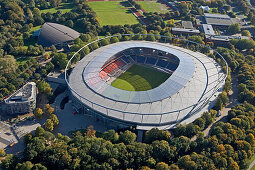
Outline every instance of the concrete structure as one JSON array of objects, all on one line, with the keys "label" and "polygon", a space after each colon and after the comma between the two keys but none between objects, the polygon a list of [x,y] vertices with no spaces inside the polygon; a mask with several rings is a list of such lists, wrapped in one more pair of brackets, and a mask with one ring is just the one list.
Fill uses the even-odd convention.
[{"label": "concrete structure", "polygon": [[33,82],[28,82],[28,83],[24,85],[21,89],[17,90],[16,92],[6,99],[4,103],[2,105],[2,111],[9,114],[18,114],[32,112],[36,107],[36,84]]},{"label": "concrete structure", "polygon": [[200,31],[196,29],[192,29],[178,28],[172,28],[172,32],[173,34],[188,35],[193,35],[200,34]]},{"label": "concrete structure", "polygon": [[210,11],[210,7],[208,6],[204,6],[200,5],[202,6],[198,7],[204,11],[209,12]]},{"label": "concrete structure", "polygon": [[212,25],[214,27],[226,29],[231,25],[237,23],[241,23],[241,19],[239,18],[232,18],[227,15],[219,14],[204,13],[204,16],[196,15],[196,25],[198,26],[202,26],[200,25],[205,24]]},{"label": "concrete structure", "polygon": [[206,24],[209,24],[216,27],[227,27],[233,24],[241,22],[238,20],[240,19],[235,18],[231,18],[227,15],[219,14],[215,14],[205,13],[204,16]]},{"label": "concrete structure", "polygon": [[64,78],[64,72],[50,72],[47,76],[47,81],[59,84],[66,85],[66,82]]},{"label": "concrete structure", "polygon": [[212,42],[216,45],[221,45],[231,41],[233,39],[250,39],[250,37],[244,36],[232,36],[234,35],[230,36],[216,35],[211,35],[211,36],[209,35],[204,36],[206,37],[206,40]]},{"label": "concrete structure", "polygon": [[48,22],[44,23],[39,32],[38,32],[34,35],[38,35],[38,38],[37,43],[45,47],[49,47],[53,45],[58,46],[62,46],[60,47],[66,46],[72,41],[80,36],[80,33],[70,28],[63,25],[58,24],[54,23],[53,23]]},{"label": "concrete structure", "polygon": [[[191,117],[198,117],[202,114],[200,111],[211,102],[211,99],[217,97],[224,85],[226,74],[223,73],[221,66],[212,59],[203,54],[167,44],[154,42],[140,41],[128,41],[126,42],[120,42],[102,47],[85,56],[73,69],[70,75],[66,80],[71,94],[74,107],[77,111],[91,115],[95,118],[102,120],[112,127],[120,128],[130,126],[135,126],[139,129],[146,130],[156,127],[160,129],[168,129],[172,127],[177,123],[181,122]],[[119,89],[112,86],[100,77],[100,72],[103,66],[116,58],[117,55],[121,54],[128,58],[132,56],[122,52],[139,47],[141,52],[135,54],[137,58],[147,56],[143,53],[144,49],[150,49],[155,57],[157,53],[159,58],[169,55],[179,59],[179,64],[172,74],[164,83],[153,89],[145,91],[128,91]],[[158,65],[155,63],[152,67]]]},{"label": "concrete structure", "polygon": [[188,29],[194,29],[193,25],[191,21],[181,21],[181,24],[183,28]]},{"label": "concrete structure", "polygon": [[202,25],[202,31],[206,34],[204,35],[208,35],[212,36],[216,35],[216,34],[212,26],[213,25],[203,24]]}]

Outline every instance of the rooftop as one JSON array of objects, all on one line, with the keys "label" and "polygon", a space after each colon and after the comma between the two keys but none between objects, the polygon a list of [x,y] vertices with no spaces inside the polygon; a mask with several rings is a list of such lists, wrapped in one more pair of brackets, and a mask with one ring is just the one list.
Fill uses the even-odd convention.
[{"label": "rooftop", "polygon": [[30,97],[32,97],[33,90],[33,86],[37,86],[36,85],[34,82],[30,82],[28,83],[14,93],[8,98],[7,99],[6,101],[7,103],[20,102],[29,100]]},{"label": "rooftop", "polygon": [[45,22],[40,30],[40,32],[38,38],[38,44],[44,46],[49,47],[53,45],[63,44],[67,42],[71,41],[79,37],[80,35],[80,33],[70,28],[63,25],[57,24],[55,23]]},{"label": "rooftop", "polygon": [[180,32],[191,33],[199,34],[200,32],[200,31],[196,29],[192,29],[178,28],[172,28],[172,31],[176,32]]},{"label": "rooftop", "polygon": [[204,16],[208,18],[216,18],[225,19],[229,19],[231,18],[227,15],[223,14],[216,14],[208,13],[204,13]]},{"label": "rooftop", "polygon": [[206,24],[214,25],[223,26],[228,26],[233,24],[238,23],[240,22],[238,18],[231,18],[227,15],[219,14],[215,14],[205,13],[204,15]]},{"label": "rooftop", "polygon": [[193,25],[191,21],[181,21],[182,26],[186,29],[194,29]]},{"label": "rooftop", "polygon": [[[102,47],[92,52],[78,62],[68,79],[69,84],[68,84],[73,96],[81,103],[103,115],[115,119],[145,125],[162,125],[181,120],[195,112],[199,108],[215,93],[215,88],[220,86],[218,80],[224,76],[220,66],[212,59],[200,53],[167,44],[143,41],[128,41],[126,42],[120,42]],[[121,51],[134,47],[146,47],[164,51],[176,55],[180,60],[180,64],[172,75],[161,85],[153,89],[146,91],[127,91],[115,88],[106,83],[100,78],[99,73],[103,64],[114,55]],[[84,83],[90,81],[90,84]]]},{"label": "rooftop", "polygon": [[202,28],[204,33],[207,35],[216,35],[214,30],[212,26],[213,25],[206,24],[202,24]]}]

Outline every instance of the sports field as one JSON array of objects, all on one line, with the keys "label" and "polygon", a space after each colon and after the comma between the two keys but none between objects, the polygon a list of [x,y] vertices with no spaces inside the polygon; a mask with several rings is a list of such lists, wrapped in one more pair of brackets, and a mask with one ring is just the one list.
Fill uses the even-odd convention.
[{"label": "sports field", "polygon": [[140,4],[145,11],[148,12],[152,12],[165,13],[169,11],[169,10],[165,5],[153,0],[151,1],[137,1],[136,3]]},{"label": "sports field", "polygon": [[139,23],[139,22],[135,16],[133,15],[129,9],[128,3],[127,2],[119,1],[92,1],[94,2],[89,2],[90,7],[95,11],[99,19],[100,24],[101,26],[106,25],[120,25],[131,24],[135,24]]},{"label": "sports field", "polygon": [[152,89],[160,85],[161,84],[170,77],[170,74],[165,73],[152,69],[144,67],[137,65],[133,65],[133,66],[129,68],[126,72],[121,75],[112,82],[111,85],[117,88],[129,91],[144,91]]}]

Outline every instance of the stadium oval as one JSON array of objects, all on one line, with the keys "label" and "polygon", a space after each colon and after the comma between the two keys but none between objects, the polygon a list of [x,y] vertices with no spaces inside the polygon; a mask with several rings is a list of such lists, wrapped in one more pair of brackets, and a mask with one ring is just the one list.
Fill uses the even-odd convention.
[{"label": "stadium oval", "polygon": [[[201,116],[202,113],[212,107],[216,98],[223,88],[227,74],[224,74],[221,66],[211,58],[201,53],[192,51],[187,49],[161,42],[139,41],[123,41],[100,47],[88,54],[77,63],[68,77],[67,73],[67,69],[71,62],[79,51],[81,54],[83,48],[76,52],[69,62],[66,68],[65,76],[72,98],[73,106],[78,112],[89,114],[95,118],[106,122],[109,126],[119,128],[130,126],[135,126],[139,129],[146,130],[156,127],[160,129],[168,129],[172,127],[177,123],[183,122],[188,123]],[[168,72],[172,74],[166,81],[154,88],[144,91],[129,91],[113,87],[110,82],[133,65],[140,65],[152,68],[162,72]],[[99,42],[103,39],[99,39],[87,45],[88,46],[95,42]],[[190,44],[195,42],[186,41]],[[161,37],[170,38],[161,35]],[[226,61],[222,58],[226,65]]]}]

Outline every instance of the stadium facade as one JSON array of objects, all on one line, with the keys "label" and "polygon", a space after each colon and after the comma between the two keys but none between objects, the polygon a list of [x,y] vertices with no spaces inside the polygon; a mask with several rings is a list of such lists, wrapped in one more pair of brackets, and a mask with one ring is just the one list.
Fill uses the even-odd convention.
[{"label": "stadium facade", "polygon": [[[198,117],[202,115],[202,110],[213,102],[224,86],[226,76],[223,72],[222,67],[214,60],[201,53],[192,51],[187,49],[171,45],[166,43],[143,41],[124,41],[101,47],[93,51],[80,60],[73,69],[69,77],[66,73],[66,80],[72,97],[73,107],[79,112],[91,115],[95,118],[101,120],[111,127],[121,128],[129,126],[135,126],[143,130],[147,130],[157,126],[160,129],[168,129],[181,122],[192,117]],[[128,91],[113,87],[110,83],[112,78],[120,75],[132,64],[140,64],[161,71],[170,73],[171,75],[168,79],[157,87],[146,91]]]}]

